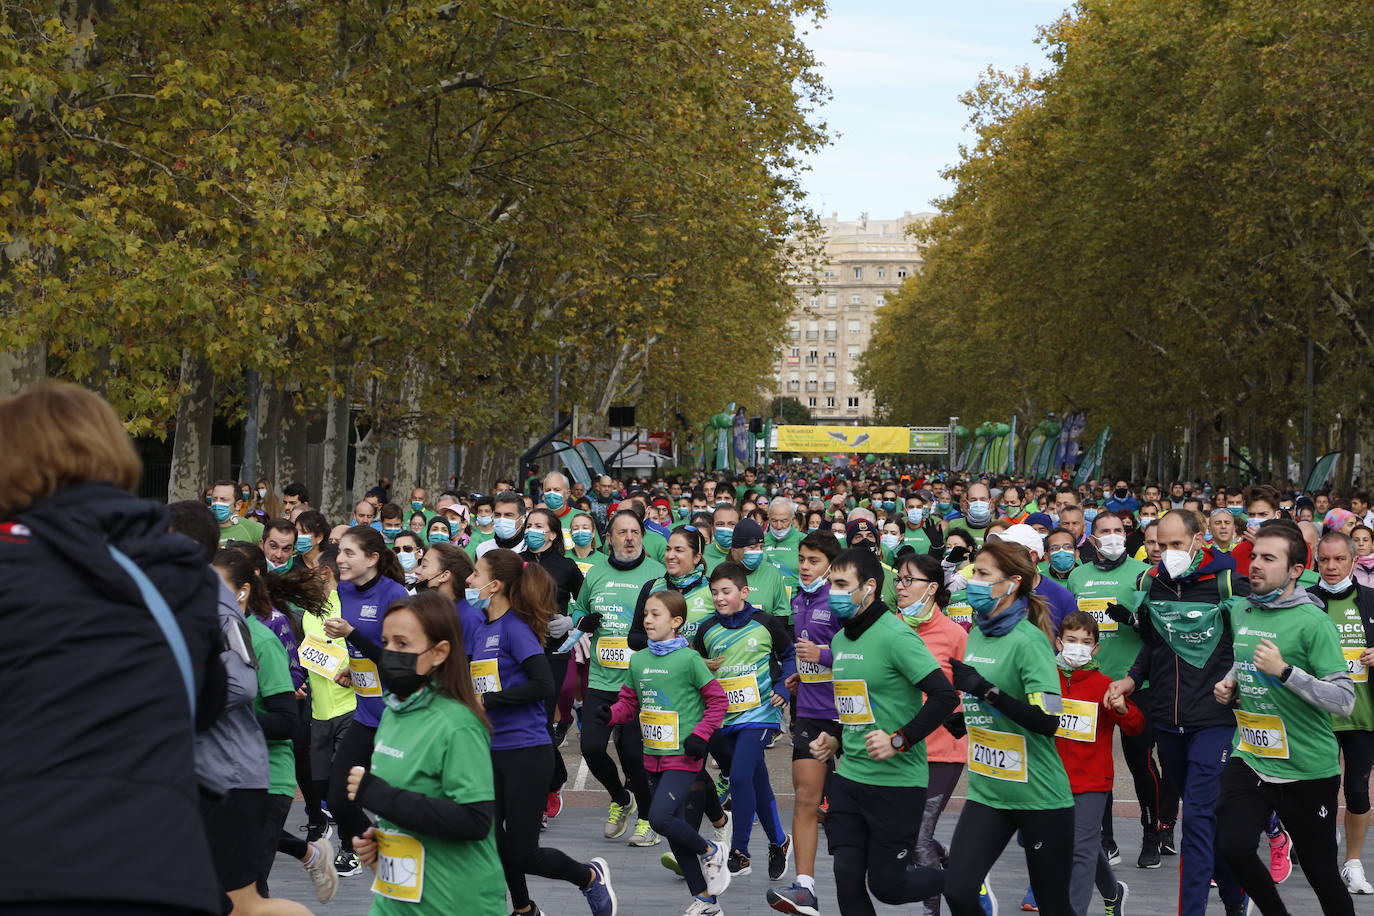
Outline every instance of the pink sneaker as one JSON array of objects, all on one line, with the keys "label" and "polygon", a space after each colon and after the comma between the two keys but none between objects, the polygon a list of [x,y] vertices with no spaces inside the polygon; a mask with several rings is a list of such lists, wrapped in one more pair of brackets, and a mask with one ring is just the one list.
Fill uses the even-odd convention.
[{"label": "pink sneaker", "polygon": [[1275,884],[1281,884],[1288,878],[1292,871],[1291,852],[1291,840],[1287,831],[1283,831],[1276,837],[1269,838],[1270,852],[1270,873]]},{"label": "pink sneaker", "polygon": [[556,818],[561,811],[563,804],[561,796],[561,791],[556,791],[548,794],[544,814],[545,818],[550,819]]}]

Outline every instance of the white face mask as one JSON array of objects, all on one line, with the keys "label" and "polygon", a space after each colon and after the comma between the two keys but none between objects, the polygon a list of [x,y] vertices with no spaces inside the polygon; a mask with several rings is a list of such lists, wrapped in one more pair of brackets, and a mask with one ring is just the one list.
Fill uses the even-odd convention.
[{"label": "white face mask", "polygon": [[1171,578],[1177,579],[1187,572],[1193,560],[1193,555],[1192,551],[1170,550],[1164,550],[1162,554],[1162,561],[1165,569],[1169,574]]},{"label": "white face mask", "polygon": [[1079,643],[1064,643],[1059,657],[1062,667],[1077,669],[1088,663],[1092,657],[1093,647]]},{"label": "white face mask", "polygon": [[1098,537],[1098,552],[1105,560],[1114,561],[1122,556],[1125,551],[1126,537],[1121,534],[1109,534]]},{"label": "white face mask", "polygon": [[258,488],[257,492],[259,499],[265,499],[267,491],[265,488]]}]

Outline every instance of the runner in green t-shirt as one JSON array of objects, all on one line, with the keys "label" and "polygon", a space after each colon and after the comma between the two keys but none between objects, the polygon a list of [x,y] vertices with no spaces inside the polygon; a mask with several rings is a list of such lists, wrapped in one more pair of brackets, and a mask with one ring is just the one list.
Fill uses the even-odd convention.
[{"label": "runner in green t-shirt", "polygon": [[1297,582],[1307,563],[1308,548],[1299,529],[1291,521],[1276,519],[1263,523],[1254,534],[1249,569],[1251,596],[1225,600],[1221,610],[1230,617],[1235,661],[1230,673],[1214,686],[1216,701],[1235,707],[1236,723],[1234,751],[1223,772],[1217,815],[1217,850],[1257,908],[1270,914],[1287,912],[1268,868],[1256,855],[1255,840],[1274,811],[1299,851],[1298,861],[1325,914],[1353,914],[1353,907],[1338,866],[1336,839],[1337,792],[1340,769],[1331,716],[1350,716],[1355,706],[1355,690],[1335,625]]},{"label": "runner in green t-shirt", "polygon": [[[939,893],[944,877],[938,869],[915,866],[908,858],[917,841],[925,807],[928,773],[924,739],[947,719],[957,706],[957,694],[921,639],[879,597],[885,572],[873,551],[860,546],[836,555],[829,572],[829,606],[842,627],[831,639],[833,683],[842,736],[822,732],[810,745],[817,760],[839,754],[838,770],[829,785],[826,829],[834,862],[837,900],[840,913],[873,912],[868,889],[885,904],[913,903]],[[770,891],[768,900],[785,899],[779,891]]]},{"label": "runner in green t-shirt", "polygon": [[1023,837],[1026,863],[1034,896],[1043,913],[1072,913],[1065,871],[1073,856],[1074,810],[1068,780],[1054,740],[1062,707],[1059,678],[1049,634],[1049,609],[1033,589],[1036,573],[1031,554],[1023,545],[993,538],[978,552],[968,581],[967,598],[974,612],[975,627],[970,633],[964,661],[950,660],[955,686],[964,692],[964,715],[969,741],[968,798],[951,843],[945,895],[954,913],[979,913],[979,890],[988,871],[1018,829]]},{"label": "runner in green t-shirt", "polygon": [[713,571],[715,567],[729,558],[729,552],[733,543],[733,530],[740,520],[740,513],[733,505],[720,504],[712,512],[712,528],[707,537],[710,542],[703,553],[707,574]]},{"label": "runner in green t-shirt", "polygon": [[1369,633],[1374,626],[1374,591],[1353,581],[1355,546],[1349,535],[1329,531],[1317,544],[1316,559],[1321,581],[1307,593],[1323,607],[1336,628],[1348,671],[1351,675],[1355,691],[1355,708],[1349,716],[1335,716],[1332,723],[1341,751],[1344,768],[1343,785],[1346,810],[1344,817],[1345,854],[1342,876],[1351,893],[1370,894],[1374,892],[1365,874],[1361,857],[1370,819],[1369,777],[1374,755],[1374,709],[1368,683],[1368,665],[1374,665],[1374,651]]},{"label": "runner in green t-shirt", "polygon": [[769,502],[767,510],[768,522],[764,544],[765,558],[781,569],[789,584],[795,587],[798,574],[798,548],[805,535],[798,529],[796,518],[796,507],[792,500],[785,497],[779,497]]},{"label": "runner in green t-shirt", "polygon": [[230,541],[240,541],[257,544],[262,540],[263,527],[260,523],[242,518],[234,513],[237,485],[232,481],[216,481],[211,490],[210,505],[219,526],[219,546],[223,547]]},{"label": "runner in green t-shirt", "polygon": [[748,572],[748,583],[750,604],[773,615],[786,625],[792,618],[791,600],[793,588],[787,584],[783,571],[775,564],[767,560],[764,548],[764,532],[757,522],[751,519],[743,519],[734,528],[732,534],[732,545],[727,557],[732,561],[741,564]]}]

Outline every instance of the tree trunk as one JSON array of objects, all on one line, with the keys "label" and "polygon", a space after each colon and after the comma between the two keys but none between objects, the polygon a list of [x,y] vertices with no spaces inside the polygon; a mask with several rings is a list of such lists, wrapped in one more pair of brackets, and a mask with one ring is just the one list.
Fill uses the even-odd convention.
[{"label": "tree trunk", "polygon": [[419,485],[421,457],[422,446],[418,439],[403,435],[398,442],[395,472],[392,482],[394,492],[404,492],[408,495],[411,488]]},{"label": "tree trunk", "polygon": [[[260,477],[272,481],[265,474],[259,475],[259,436],[261,416],[260,410],[261,376],[256,370],[247,370],[245,374],[245,386],[246,414],[243,429],[243,458],[240,479],[253,486]],[[272,490],[276,492],[275,485]]]},{"label": "tree trunk", "polygon": [[0,350],[0,398],[10,397],[29,387],[42,381],[46,376],[46,344],[41,342],[12,350]]},{"label": "tree trunk", "polygon": [[347,380],[347,367],[337,366],[332,374],[336,384],[342,379],[344,389],[336,393],[332,385],[327,399],[325,436],[322,444],[323,458],[323,471],[319,506],[329,520],[345,520],[349,515],[347,484],[347,456],[350,437],[350,404]]},{"label": "tree trunk", "polygon": [[[367,436],[357,439],[355,457],[355,499],[360,498],[361,494],[370,488],[379,476],[380,445],[385,435],[380,422],[374,420],[368,429]],[[393,494],[397,491],[393,488]]]},{"label": "tree trunk", "polygon": [[[286,391],[280,397],[280,422],[276,437],[277,443],[277,474],[282,486],[296,482],[304,483],[306,478],[306,454],[308,417],[297,410],[298,394]],[[311,505],[318,507],[321,494],[311,493]]]},{"label": "tree trunk", "polygon": [[265,387],[259,399],[259,410],[262,420],[259,430],[257,452],[258,450],[259,475],[271,482],[275,492],[279,495],[285,485],[291,482],[279,476],[279,454],[281,450],[282,417],[283,395],[280,391]]},{"label": "tree trunk", "polygon": [[168,494],[169,502],[200,498],[204,487],[213,482],[210,478],[210,447],[214,405],[214,375],[208,361],[186,348],[182,354],[179,383],[179,395]]}]

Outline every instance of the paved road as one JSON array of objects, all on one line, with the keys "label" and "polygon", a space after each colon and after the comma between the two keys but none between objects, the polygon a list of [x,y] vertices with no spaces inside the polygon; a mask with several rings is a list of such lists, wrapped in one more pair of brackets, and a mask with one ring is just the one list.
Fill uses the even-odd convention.
[{"label": "paved road", "polygon": [[[682,912],[688,899],[684,883],[658,865],[667,843],[651,849],[637,849],[601,837],[606,798],[594,782],[583,779],[584,790],[568,789],[564,812],[543,835],[544,845],[558,846],[576,857],[603,856],[609,861],[623,916],[671,916]],[[1139,848],[1139,826],[1135,819],[1129,780],[1118,775],[1116,835],[1124,857],[1117,876],[1131,887],[1127,911],[1132,916],[1163,916],[1176,911],[1177,857],[1165,857],[1163,867],[1147,871],[1133,867]],[[315,904],[310,882],[297,862],[279,855],[272,882],[273,894],[300,901],[329,916],[363,916],[370,906],[369,879],[364,873],[343,880],[336,901],[326,906]],[[756,831],[754,874],[734,881],[721,903],[728,916],[772,913],[763,899],[769,883],[763,854],[764,846]],[[995,867],[991,883],[1000,900],[1000,916],[1018,912],[1027,877],[1019,850],[1013,843]],[[549,916],[565,916],[587,912],[579,891],[568,885],[533,877],[528,880],[533,898]],[[1320,908],[1297,868],[1282,890],[1293,914],[1317,914]],[[823,910],[835,914],[831,870],[823,838],[816,876]],[[775,787],[790,790],[790,752],[780,744],[768,756]],[[573,787],[578,784],[579,761],[571,738],[563,751]],[[949,814],[940,824],[936,836],[947,845],[958,814]],[[881,912],[920,915],[923,911],[919,905],[898,908],[878,906]],[[1357,898],[1356,911],[1374,916],[1374,897]],[[790,822],[791,795],[778,792],[785,822]],[[291,830],[304,821],[300,804],[293,808]],[[1208,915],[1224,912],[1215,895]],[[1118,774],[1125,773],[1124,765],[1118,762]]]}]

